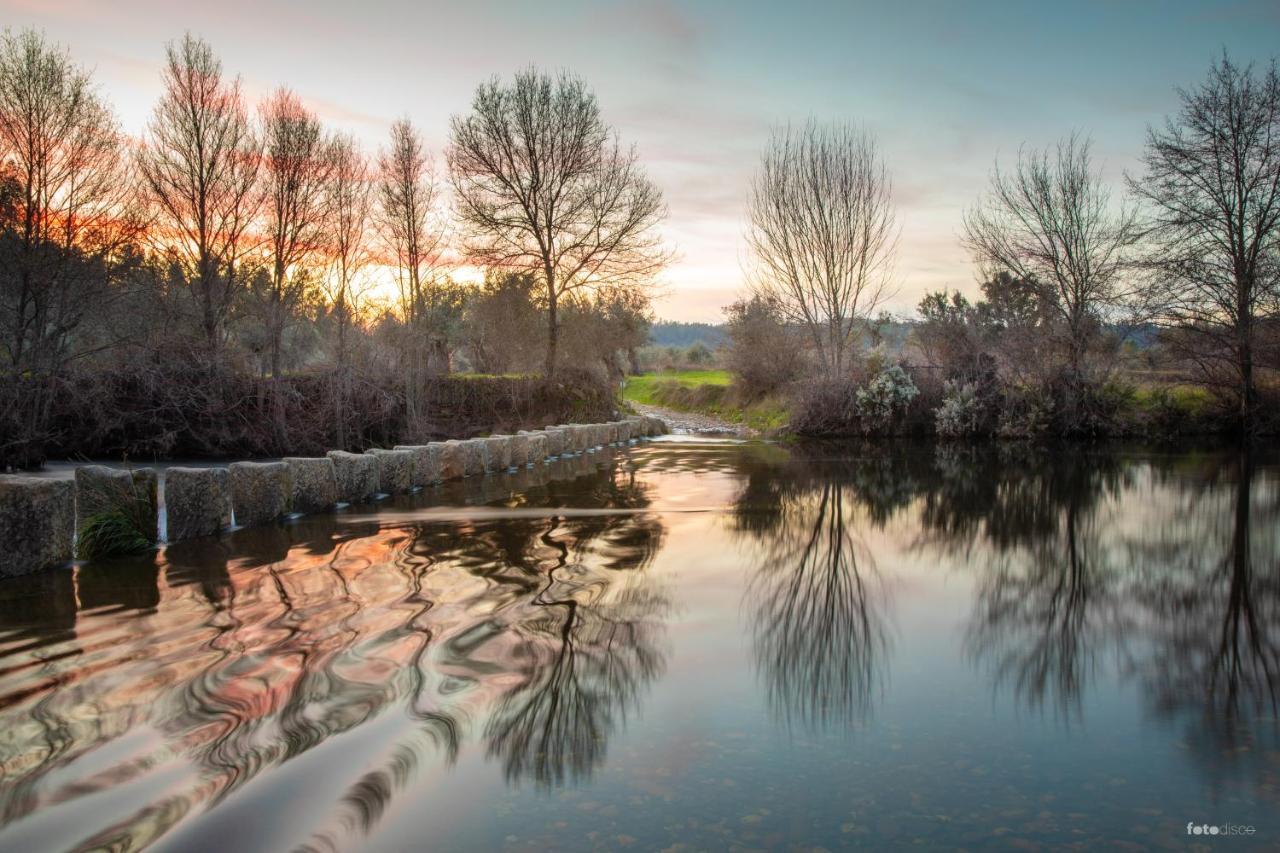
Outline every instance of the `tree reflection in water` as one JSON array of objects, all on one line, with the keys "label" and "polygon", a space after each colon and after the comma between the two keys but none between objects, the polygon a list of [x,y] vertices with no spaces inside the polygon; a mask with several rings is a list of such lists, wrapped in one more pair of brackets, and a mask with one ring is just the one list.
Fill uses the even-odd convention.
[{"label": "tree reflection in water", "polygon": [[996,686],[1007,685],[1030,708],[1050,707],[1067,717],[1078,715],[1083,692],[1107,654],[1121,654],[1127,619],[1124,560],[1105,528],[1104,502],[1121,494],[1128,483],[1124,469],[1107,456],[1100,460],[1069,454],[1020,453],[1020,464],[970,457],[971,465],[958,465],[950,448],[939,448],[939,484],[925,502],[922,528],[933,543],[980,559],[983,564],[965,648],[976,661],[991,668]]},{"label": "tree reflection in water", "polygon": [[786,467],[749,480],[735,508],[736,528],[750,539],[758,556],[747,589],[755,662],[763,680],[770,712],[784,724],[812,731],[861,723],[871,711],[889,647],[888,632],[882,615],[885,591],[871,551],[860,538],[859,527],[881,525],[904,505],[903,478],[886,473],[885,457],[854,460],[852,464],[831,465],[820,450],[813,457],[794,453]]},{"label": "tree reflection in water", "polygon": [[1246,450],[1232,456],[1213,458],[1197,479],[1203,485],[1186,495],[1177,512],[1160,526],[1157,536],[1134,544],[1137,597],[1150,621],[1150,653],[1132,664],[1148,688],[1152,706],[1159,717],[1187,726],[1186,742],[1192,754],[1216,783],[1232,769],[1239,769],[1261,786],[1274,790],[1280,779],[1264,756],[1280,751],[1280,488],[1274,477],[1259,478],[1254,452]]},{"label": "tree reflection in water", "polygon": [[1104,661],[1112,660],[1117,678],[1138,677],[1157,716],[1186,724],[1189,752],[1211,778],[1243,768],[1257,790],[1276,788],[1275,768],[1264,758],[1280,748],[1280,485],[1273,468],[1262,478],[1252,449],[1183,457],[1138,457],[1110,454],[1023,452],[1016,467],[997,456],[939,449],[939,478],[924,494],[920,544],[960,557],[980,574],[967,646],[975,660],[991,666],[996,685],[1007,684],[1030,707],[1047,705],[1078,715],[1090,683]]},{"label": "tree reflection in water", "polygon": [[[570,480],[535,483],[526,491],[497,490],[488,498],[494,506],[518,506],[536,511],[487,521],[389,524],[318,515],[290,525],[238,531],[221,543],[209,540],[170,547],[158,561],[116,566],[126,585],[110,594],[103,565],[6,584],[4,606],[16,612],[0,633],[0,725],[7,735],[0,753],[0,830],[38,810],[75,809],[81,797],[142,784],[160,767],[175,775],[155,797],[130,800],[135,808],[76,842],[82,846],[141,847],[178,827],[177,841],[198,846],[224,836],[236,811],[212,810],[264,771],[323,749],[341,735],[391,713],[404,714],[407,722],[375,731],[385,738],[322,810],[326,823],[308,842],[315,849],[343,848],[368,831],[432,757],[450,764],[473,738],[485,737],[490,754],[501,754],[513,779],[529,772],[553,783],[599,764],[578,759],[584,752],[578,726],[591,724],[597,754],[664,662],[658,643],[667,602],[643,572],[662,542],[661,516],[646,512],[645,490],[617,464],[599,470],[547,465]],[[521,752],[522,730],[563,732],[562,750],[539,745],[538,770]],[[76,606],[77,583],[92,614]],[[43,611],[23,606],[26,598],[44,600]],[[139,741],[121,741],[130,732],[149,733]],[[113,740],[127,746],[99,750]]]},{"label": "tree reflection in water", "polygon": [[[639,701],[645,687],[661,674],[666,664],[661,637],[670,602],[665,592],[651,583],[643,571],[659,550],[664,532],[657,515],[628,512],[623,514],[562,517],[538,538],[555,558],[544,569],[545,584],[534,599],[520,605],[517,616],[507,627],[519,638],[512,657],[521,662],[519,681],[503,695],[485,728],[489,755],[501,761],[508,781],[531,779],[542,788],[584,779],[603,763],[609,738]],[[579,498],[589,506],[603,506],[619,510],[638,510],[648,505],[648,497],[632,475],[625,480],[598,481],[598,488]],[[560,505],[573,507],[575,501],[566,495]]]}]

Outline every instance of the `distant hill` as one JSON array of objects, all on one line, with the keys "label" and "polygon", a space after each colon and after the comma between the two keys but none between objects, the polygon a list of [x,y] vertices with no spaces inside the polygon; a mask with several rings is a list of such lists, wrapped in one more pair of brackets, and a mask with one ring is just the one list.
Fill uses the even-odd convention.
[{"label": "distant hill", "polygon": [[725,342],[726,336],[723,325],[719,324],[659,321],[652,326],[650,337],[651,343],[657,346],[687,347],[699,341],[712,350]]}]

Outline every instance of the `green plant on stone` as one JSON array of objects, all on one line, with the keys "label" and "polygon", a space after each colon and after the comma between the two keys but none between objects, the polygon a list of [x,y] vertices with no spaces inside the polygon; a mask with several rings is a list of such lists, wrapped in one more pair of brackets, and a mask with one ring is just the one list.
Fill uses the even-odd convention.
[{"label": "green plant on stone", "polygon": [[80,526],[77,539],[77,556],[81,559],[98,559],[145,554],[153,550],[156,546],[141,529],[136,519],[122,511],[108,511],[91,516]]},{"label": "green plant on stone", "polygon": [[149,553],[156,548],[155,531],[156,498],[153,480],[151,488],[146,488],[135,474],[125,483],[110,482],[99,485],[95,490],[94,506],[97,510],[84,519],[77,532],[76,552],[78,559],[100,559]]}]

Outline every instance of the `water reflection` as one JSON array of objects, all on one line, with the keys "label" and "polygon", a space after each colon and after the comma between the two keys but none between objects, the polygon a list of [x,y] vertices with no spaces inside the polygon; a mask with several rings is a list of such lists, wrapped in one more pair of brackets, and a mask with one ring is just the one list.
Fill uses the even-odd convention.
[{"label": "water reflection", "polygon": [[[179,545],[144,559],[95,564],[0,584],[0,846],[6,849],[137,848],[160,839],[177,848],[298,847],[328,851],[415,838],[431,804],[482,792],[473,814],[431,813],[431,819],[471,824],[442,847],[540,846],[517,824],[546,823],[542,847],[623,845],[660,849],[701,827],[700,846],[769,846],[807,826],[832,825],[799,838],[826,847],[886,840],[906,813],[943,816],[929,840],[980,846],[1003,821],[1049,845],[1122,838],[1137,812],[1162,832],[1192,804],[1232,805],[1274,804],[1280,780],[1280,466],[1266,453],[853,445],[794,447],[667,441],[439,487],[413,497]],[[814,783],[792,800],[778,762]],[[1135,753],[1107,736],[1125,725]],[[1145,789],[1119,787],[1144,772]],[[867,812],[888,817],[864,830]]]},{"label": "water reflection", "polygon": [[1106,504],[1132,486],[1130,472],[1112,456],[1094,460],[1078,454],[1028,454],[1024,449],[1017,464],[986,465],[984,474],[956,461],[956,454],[941,448],[939,487],[927,496],[922,514],[923,535],[937,546],[981,557],[977,591],[966,647],[978,664],[989,669],[996,687],[1009,687],[1019,701],[1033,708],[1049,707],[1068,718],[1078,715],[1083,693],[1107,658],[1122,656],[1131,610],[1126,603],[1126,558],[1109,530],[1114,508]]},{"label": "water reflection", "polygon": [[785,725],[811,730],[861,722],[869,714],[882,677],[890,639],[883,617],[885,590],[872,553],[863,540],[861,528],[881,525],[901,499],[900,480],[884,475],[886,465],[879,459],[842,466],[824,465],[812,458],[795,455],[781,477],[775,469],[754,470],[736,504],[736,528],[751,539],[756,561],[747,589],[756,665],[761,672],[771,713]]},{"label": "water reflection", "polygon": [[[123,805],[115,819],[61,845],[140,848],[180,824],[179,845],[221,844],[235,835],[235,792],[272,769],[340,744],[343,735],[392,716],[401,718],[371,759],[358,762],[310,844],[331,850],[370,830],[427,762],[449,766],[471,742],[501,760],[511,780],[528,776],[544,786],[587,776],[603,759],[607,741],[664,666],[661,638],[669,602],[644,573],[664,538],[660,515],[647,512],[646,487],[616,458],[564,466],[518,490],[494,477],[479,498],[498,508],[535,510],[514,518],[379,526],[376,516],[313,516],[291,524],[238,531],[223,539],[184,542],[144,561],[114,561],[4,584],[4,622],[0,624],[0,731],[0,823],[57,831],[22,819],[74,813],[81,798],[107,791]],[[442,500],[439,493],[400,501],[406,511]]]},{"label": "water reflection", "polygon": [[1280,751],[1280,725],[1277,721],[1280,684],[1280,489],[1274,479],[1260,480],[1255,453],[1247,452],[1207,460],[1195,487],[1185,491],[1175,514],[1162,524],[1159,536],[1133,543],[1136,595],[1151,623],[1150,650],[1131,664],[1145,684],[1155,715],[1183,728],[1190,752],[1218,785],[1237,770],[1257,786],[1276,790],[1276,767],[1262,757]]}]

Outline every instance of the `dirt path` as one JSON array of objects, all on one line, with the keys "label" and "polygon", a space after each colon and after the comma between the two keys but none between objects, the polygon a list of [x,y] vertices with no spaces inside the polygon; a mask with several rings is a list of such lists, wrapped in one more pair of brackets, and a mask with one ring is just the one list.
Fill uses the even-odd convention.
[{"label": "dirt path", "polygon": [[633,402],[631,405],[642,414],[660,417],[665,421],[672,432],[683,432],[699,434],[717,434],[744,437],[755,435],[754,431],[741,425],[728,422],[706,414],[679,411],[655,406],[651,406]]}]

